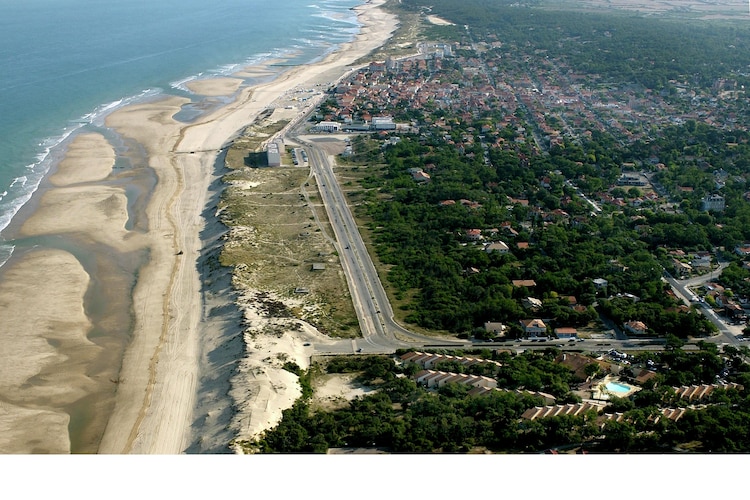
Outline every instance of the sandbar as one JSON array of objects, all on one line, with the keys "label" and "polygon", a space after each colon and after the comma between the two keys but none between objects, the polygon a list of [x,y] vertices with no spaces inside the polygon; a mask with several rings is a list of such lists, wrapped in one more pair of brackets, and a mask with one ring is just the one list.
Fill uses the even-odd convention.
[{"label": "sandbar", "polygon": [[208,79],[194,80],[186,83],[187,88],[196,94],[207,96],[230,96],[236,92],[244,82],[244,80],[240,78],[212,78]]},{"label": "sandbar", "polygon": [[83,309],[83,299],[89,283],[89,276],[72,254],[58,250],[40,250],[30,252],[5,271],[4,278],[0,283],[0,315],[3,319],[3,327],[0,333],[3,348],[0,353],[0,451],[4,453],[70,453],[68,426],[70,418],[65,407],[94,391],[97,382],[88,376],[88,365],[102,350],[86,337],[91,324]]},{"label": "sandbar", "polygon": [[115,150],[103,135],[96,133],[87,133],[76,136],[69,146],[57,172],[50,177],[50,182],[55,186],[65,186],[85,182],[94,182],[102,180],[109,176],[115,163]]}]

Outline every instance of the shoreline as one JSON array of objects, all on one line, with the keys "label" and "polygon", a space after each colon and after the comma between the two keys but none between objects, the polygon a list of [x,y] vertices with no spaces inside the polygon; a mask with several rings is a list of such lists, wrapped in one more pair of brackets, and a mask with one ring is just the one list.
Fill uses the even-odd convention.
[{"label": "shoreline", "polygon": [[[56,168],[46,174],[37,192],[8,230],[25,244],[0,271],[7,279],[0,282],[0,312],[8,325],[17,325],[13,332],[2,333],[4,344],[12,346],[0,354],[0,428],[4,431],[0,444],[3,453],[70,453],[73,439],[82,453],[138,453],[229,452],[231,438],[246,436],[249,427],[235,422],[250,419],[255,430],[271,427],[296,398],[297,380],[288,380],[286,393],[276,394],[259,409],[235,392],[243,383],[231,377],[252,363],[241,325],[249,313],[231,285],[231,269],[212,269],[226,229],[217,218],[216,203],[222,190],[223,150],[263,111],[297,87],[327,84],[343,76],[350,65],[384,43],[396,27],[396,18],[379,9],[386,0],[369,1],[354,8],[362,25],[357,37],[315,63],[278,71],[270,61],[240,69],[233,75],[185,83],[198,96],[227,102],[188,124],[174,117],[196,101],[167,94],[121,107],[106,115],[104,128],[117,133],[115,139],[105,132],[83,132],[71,138]],[[278,347],[304,354],[297,344]],[[28,304],[40,313],[29,322]],[[129,168],[117,168],[118,161],[128,162]],[[263,380],[264,388],[273,386],[272,380]]]},{"label": "shoreline", "polygon": [[[136,313],[135,336],[124,356],[115,407],[99,447],[99,453],[181,453],[190,447],[195,438],[191,436],[199,377],[200,356],[199,335],[206,314],[202,311],[201,285],[194,263],[204,246],[199,234],[208,229],[199,217],[205,207],[216,161],[221,151],[245,126],[287,92],[297,87],[335,81],[346,73],[348,66],[384,43],[395,27],[395,20],[379,9],[383,2],[369,2],[355,8],[362,27],[356,38],[315,64],[293,67],[268,83],[241,89],[236,100],[192,124],[179,124],[170,118],[179,110],[178,100],[168,99],[141,106],[135,105],[117,111],[108,117],[107,123],[125,137],[135,140],[147,150],[150,165],[157,171],[159,180],[148,209],[151,261],[141,272],[134,294],[134,309]],[[232,382],[232,392],[240,414],[237,438],[253,435],[277,422],[283,409],[290,406],[300,395],[296,377],[282,370],[265,379],[252,381],[256,398],[243,404],[242,396],[235,392],[245,384],[236,380]],[[201,83],[201,94],[219,95],[234,83],[219,81]],[[256,361],[246,358],[236,360],[240,375]],[[157,129],[144,128],[144,123],[159,123]],[[287,351],[291,346],[276,346]],[[302,366],[308,365],[303,355]],[[262,397],[263,408],[257,407]]]},{"label": "shoreline", "polygon": [[[158,221],[149,230],[157,237],[151,252],[152,260],[141,274],[134,296],[136,319],[135,336],[126,353],[114,411],[110,419],[99,449],[99,453],[182,453],[199,437],[191,435],[200,373],[201,350],[199,335],[206,313],[197,304],[206,305],[195,261],[204,249],[200,234],[216,230],[206,226],[200,216],[207,204],[210,186],[216,178],[215,165],[222,149],[262,112],[287,92],[303,84],[308,86],[336,80],[346,72],[347,66],[383,44],[395,28],[395,19],[378,8],[385,2],[379,0],[356,7],[362,27],[356,38],[315,64],[293,68],[267,83],[242,89],[235,101],[189,125],[177,124],[170,118],[178,107],[170,103],[152,104],[139,108],[135,105],[113,113],[107,122],[126,137],[137,139],[148,150],[150,163],[159,176],[159,182],[148,211],[149,220]],[[252,421],[256,431],[274,424],[297,397],[296,379],[285,385],[292,391],[267,401],[263,409],[252,408]],[[144,131],[143,123],[159,120],[159,131]],[[239,337],[239,327],[230,328],[229,337]],[[244,359],[234,361],[240,365],[246,364]],[[225,87],[228,82],[213,82]]]}]

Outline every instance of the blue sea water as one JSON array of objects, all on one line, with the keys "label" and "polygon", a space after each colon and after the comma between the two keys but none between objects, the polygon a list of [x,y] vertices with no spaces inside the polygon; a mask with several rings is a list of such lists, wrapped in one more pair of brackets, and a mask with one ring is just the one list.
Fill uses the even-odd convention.
[{"label": "blue sea water", "polygon": [[[244,66],[279,57],[291,58],[289,63],[306,63],[320,58],[353,37],[360,30],[352,8],[362,0],[278,0],[272,3],[265,0],[0,0],[0,231],[6,227],[22,205],[28,201],[72,134],[102,121],[103,117],[117,107],[162,93],[181,93],[183,88],[180,84],[190,79],[230,74]],[[0,265],[4,264],[13,248],[0,239]]]}]

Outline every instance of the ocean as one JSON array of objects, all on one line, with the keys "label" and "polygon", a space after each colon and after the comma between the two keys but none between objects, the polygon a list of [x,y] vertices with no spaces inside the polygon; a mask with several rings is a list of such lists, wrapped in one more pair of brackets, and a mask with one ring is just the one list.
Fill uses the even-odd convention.
[{"label": "ocean", "polygon": [[287,59],[287,64],[303,64],[318,60],[355,36],[360,28],[352,8],[362,0],[282,0],[272,3],[262,0],[119,0],[115,2],[86,0],[0,0],[0,267],[6,262],[14,248],[12,242],[3,239],[2,231],[34,193],[44,176],[62,155],[67,143],[76,133],[102,125],[105,116],[117,108],[162,94],[183,95],[187,90],[183,84],[189,80],[230,74],[245,66],[279,58]]}]

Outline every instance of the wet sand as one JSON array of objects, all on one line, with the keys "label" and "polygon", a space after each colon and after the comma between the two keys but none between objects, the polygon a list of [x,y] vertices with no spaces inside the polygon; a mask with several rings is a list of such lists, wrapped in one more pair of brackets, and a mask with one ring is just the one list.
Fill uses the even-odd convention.
[{"label": "wet sand", "polygon": [[[0,282],[0,310],[4,323],[0,362],[0,453],[70,453],[72,435],[78,444],[74,451],[109,453],[182,453],[212,429],[196,427],[197,391],[205,377],[206,339],[221,345],[224,333],[238,337],[239,325],[215,326],[207,316],[207,295],[227,294],[226,281],[207,291],[198,271],[206,243],[200,235],[218,234],[222,228],[207,227],[205,213],[221,151],[246,125],[286,93],[302,85],[329,84],[347,71],[347,65],[381,45],[395,28],[395,19],[377,8],[383,1],[378,0],[357,8],[364,26],[358,39],[317,64],[295,67],[269,83],[243,88],[238,77],[190,83],[196,93],[208,96],[237,96],[231,103],[187,126],[173,117],[191,100],[179,97],[169,97],[116,110],[105,122],[132,149],[145,151],[147,164],[137,167],[145,172],[125,179],[154,189],[134,202],[121,173],[114,170],[114,147],[99,133],[78,136],[39,197],[36,211],[22,224],[16,237],[41,242],[41,249],[32,248],[10,261]],[[252,381],[255,393],[269,395],[244,401],[238,393],[234,396],[247,425],[241,435],[254,435],[277,422],[283,409],[291,405],[300,391],[294,380],[275,380],[290,373],[272,372],[260,383]],[[306,353],[298,339],[292,338],[280,350],[291,350],[304,366]],[[237,348],[230,356],[215,363],[248,365],[249,361],[236,359]],[[247,75],[274,74],[270,69],[249,68]],[[226,417],[205,425],[226,426]],[[242,389],[241,380],[233,385],[235,391]],[[155,174],[155,184],[144,179]]]}]

